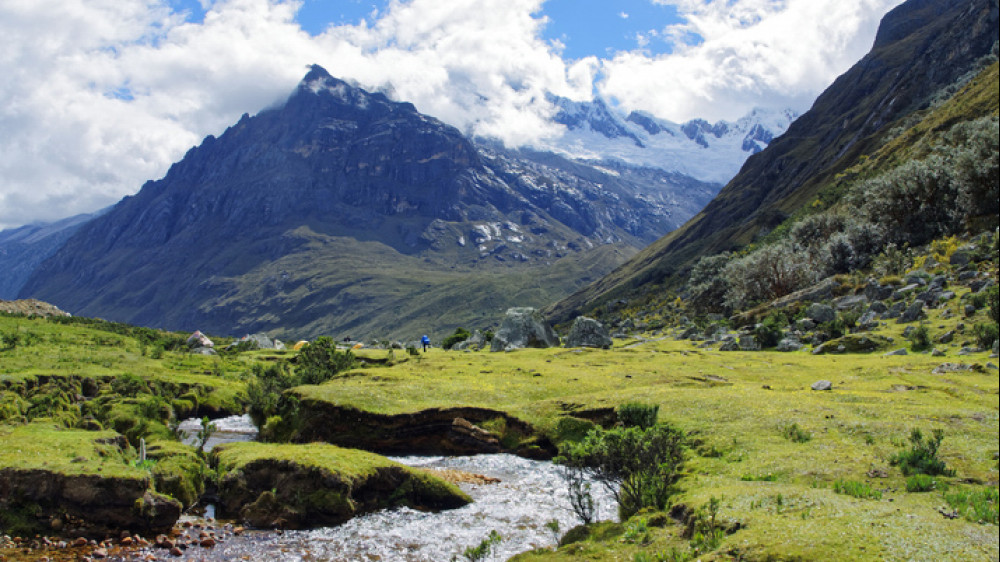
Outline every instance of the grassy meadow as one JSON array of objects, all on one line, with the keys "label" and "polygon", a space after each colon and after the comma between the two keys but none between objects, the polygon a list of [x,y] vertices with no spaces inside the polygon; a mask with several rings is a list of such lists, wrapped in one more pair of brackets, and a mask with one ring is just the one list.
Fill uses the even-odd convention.
[{"label": "grassy meadow", "polygon": [[[986,319],[984,310],[963,318],[961,293],[946,307],[930,310],[922,322],[943,357],[926,352],[813,355],[809,352],[725,352],[660,331],[617,340],[611,350],[553,348],[502,353],[433,350],[413,356],[402,350],[361,349],[355,352],[362,366],[336,375],[325,384],[295,387],[297,395],[380,414],[412,413],[427,409],[469,406],[496,409],[526,422],[555,443],[578,436],[594,420],[607,422],[620,404],[634,402],[659,405],[659,419],[688,433],[688,450],[671,517],[645,512],[623,523],[593,525],[589,538],[520,555],[520,559],[665,560],[708,559],[997,559],[996,505],[998,438],[998,371],[988,352],[961,351],[972,343],[971,326]],[[129,407],[135,416],[147,415],[155,393],[167,403],[166,418],[175,418],[193,402],[218,404],[220,414],[244,407],[247,381],[254,365],[294,364],[295,352],[255,351],[206,357],[168,348],[179,334],[115,331],[112,324],[64,323],[38,318],[0,316],[0,332],[8,338],[0,356],[0,405],[3,466],[121,474],[156,470],[156,465],[135,467],[134,453],[94,457],[92,440],[78,438],[83,432],[100,438],[123,422],[112,414],[96,416],[106,431],[99,433],[62,428],[84,426],[87,404],[105,400],[109,411]],[[938,455],[955,474],[930,478],[923,492],[907,492],[909,478],[890,459],[910,447],[911,430],[944,431]],[[716,498],[720,537],[713,544],[693,540],[682,515],[703,511]],[[889,321],[872,333],[892,339],[889,350],[911,347],[902,334],[906,325]],[[83,392],[88,378],[96,382],[97,391],[73,418],[71,394]],[[809,385],[821,379],[832,381],[831,391],[812,391]],[[971,511],[973,504],[993,510],[984,523]],[[953,343],[937,343],[938,336],[956,329]],[[127,381],[146,383],[129,398]],[[309,460],[308,446],[290,446]],[[151,444],[165,447],[162,434]],[[256,450],[233,448],[230,455]]]}]

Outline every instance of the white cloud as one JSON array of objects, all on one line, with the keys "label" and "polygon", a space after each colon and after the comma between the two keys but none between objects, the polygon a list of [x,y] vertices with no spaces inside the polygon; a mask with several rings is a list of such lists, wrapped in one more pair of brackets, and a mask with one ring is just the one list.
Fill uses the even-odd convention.
[{"label": "white cloud", "polygon": [[896,0],[687,0],[673,2],[687,18],[687,25],[645,34],[648,38],[702,36],[704,43],[680,47],[674,55],[653,58],[641,52],[621,53],[605,62],[594,57],[568,62],[561,59],[561,44],[541,39],[546,20],[538,14],[545,0],[396,0],[360,25],[333,27],[315,37],[304,32],[294,20],[300,0],[201,0],[207,11],[203,23],[188,23],[170,11],[167,0],[3,0],[0,4],[0,198],[0,228],[95,210],[137,190],[145,180],[158,178],[206,134],[219,134],[245,112],[254,113],[285,98],[312,62],[325,66],[332,74],[393,93],[396,98],[413,102],[420,110],[476,134],[497,136],[514,145],[554,134],[546,91],[579,100],[590,98],[596,78],[602,91],[629,108],[642,108],[668,118],[733,116],[744,106],[807,101],[869,48],[871,42],[856,43],[857,36],[871,37],[878,19]]},{"label": "white cloud", "polygon": [[713,0],[654,0],[660,4],[674,5],[686,22],[663,30],[663,36],[673,39],[674,53],[653,57],[642,51],[618,53],[612,60],[603,62],[599,89],[603,95],[615,98],[627,109],[643,109],[664,118],[681,121],[697,116],[710,120],[739,118],[755,106],[784,106],[805,110],[814,98],[837,77],[869,51],[880,17],[903,0]]}]

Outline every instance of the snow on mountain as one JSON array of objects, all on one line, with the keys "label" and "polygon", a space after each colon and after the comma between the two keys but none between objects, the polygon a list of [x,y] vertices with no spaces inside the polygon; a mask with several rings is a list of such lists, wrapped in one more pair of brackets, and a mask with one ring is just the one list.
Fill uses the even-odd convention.
[{"label": "snow on mountain", "polygon": [[712,124],[698,118],[679,125],[643,112],[633,112],[624,118],[599,98],[589,102],[578,102],[551,95],[550,100],[558,109],[553,121],[565,126],[565,132],[560,136],[541,143],[537,148],[553,151],[574,158],[588,160],[615,160],[630,164],[653,167],[690,176],[699,180],[724,184],[736,174],[749,156],[760,151],[785,131],[798,114],[789,109],[779,111],[757,108],[735,122],[722,121]]}]

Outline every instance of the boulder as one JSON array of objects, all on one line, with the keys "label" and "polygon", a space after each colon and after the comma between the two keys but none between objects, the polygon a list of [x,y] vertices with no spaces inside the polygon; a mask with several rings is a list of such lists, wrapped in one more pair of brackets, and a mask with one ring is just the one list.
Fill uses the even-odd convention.
[{"label": "boulder", "polygon": [[806,316],[818,324],[833,321],[836,317],[836,313],[833,307],[818,303],[814,303],[806,310]]},{"label": "boulder", "polygon": [[522,348],[545,348],[559,346],[559,338],[537,310],[529,307],[517,307],[508,309],[506,315],[492,341],[491,348],[492,352],[512,350]]},{"label": "boulder", "polygon": [[250,342],[255,343],[258,349],[277,349],[276,340],[273,340],[265,334],[259,333],[254,334],[249,334],[242,337],[239,341],[242,342]]},{"label": "boulder", "polygon": [[214,347],[214,343],[208,337],[198,330],[197,330],[188,337],[186,342],[189,348],[195,348],[204,347],[209,348]]},{"label": "boulder", "polygon": [[820,380],[815,382],[811,385],[811,389],[817,391],[827,391],[832,390],[832,382],[828,380]]},{"label": "boulder", "polygon": [[573,323],[565,343],[565,347],[590,347],[595,348],[610,349],[613,342],[607,331],[601,323],[594,319],[588,317],[580,316],[575,319]]},{"label": "boulder", "polygon": [[719,349],[721,351],[740,351],[740,346],[738,342],[734,340],[728,340],[723,342]]},{"label": "boulder", "polygon": [[971,260],[971,256],[969,252],[963,249],[956,250],[950,257],[949,260],[950,265],[957,266],[961,267],[969,264]]},{"label": "boulder", "polygon": [[902,323],[914,322],[920,319],[924,316],[923,307],[924,309],[924,302],[920,300],[915,300],[900,316],[897,322]]},{"label": "boulder", "polygon": [[783,352],[790,352],[802,350],[803,346],[796,338],[786,337],[781,340],[776,347],[776,351]]},{"label": "boulder", "polygon": [[896,350],[883,354],[884,357],[895,356],[904,356],[909,354],[905,348],[901,348]]},{"label": "boulder", "polygon": [[453,345],[451,349],[458,351],[472,351],[470,350],[480,351],[486,346],[487,342],[484,334],[479,330],[474,330],[470,337]]}]

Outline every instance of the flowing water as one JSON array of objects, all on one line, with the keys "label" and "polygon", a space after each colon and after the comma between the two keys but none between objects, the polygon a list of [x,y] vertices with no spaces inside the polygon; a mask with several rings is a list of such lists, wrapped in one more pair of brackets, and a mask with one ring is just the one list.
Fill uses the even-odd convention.
[{"label": "flowing water", "polygon": [[[216,446],[225,443],[255,440],[258,434],[258,430],[247,413],[240,416],[232,416],[211,421],[215,428],[206,442],[205,450],[209,451]],[[185,444],[197,447],[199,442],[198,433],[202,428],[202,420],[198,418],[189,418],[184,420],[178,425],[178,429],[182,436],[182,440]]]},{"label": "flowing water", "polygon": [[[239,560],[262,561],[422,561],[445,562],[460,556],[465,549],[477,545],[494,530],[503,538],[486,560],[505,560],[513,555],[533,548],[554,546],[557,539],[546,523],[557,519],[560,535],[580,522],[572,510],[558,467],[549,462],[530,460],[507,454],[494,454],[459,457],[397,457],[392,459],[407,465],[426,468],[457,470],[499,479],[498,483],[458,485],[475,500],[465,507],[433,513],[401,508],[381,511],[357,517],[339,526],[299,531],[247,531],[238,536],[229,534],[212,548],[191,547],[180,557],[168,557],[180,561],[208,561]],[[617,517],[614,500],[604,487],[595,482],[592,491],[599,508],[597,519],[612,519]],[[132,553],[138,560],[149,551]]]}]

